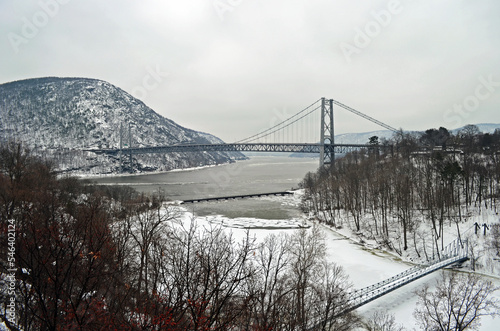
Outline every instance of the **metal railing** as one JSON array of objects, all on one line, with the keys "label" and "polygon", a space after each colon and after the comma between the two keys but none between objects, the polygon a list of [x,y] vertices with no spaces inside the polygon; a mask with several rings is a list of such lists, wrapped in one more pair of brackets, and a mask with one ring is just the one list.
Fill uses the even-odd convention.
[{"label": "metal railing", "polygon": [[[337,318],[370,302],[399,288],[408,284],[435,271],[443,268],[447,266],[463,262],[468,260],[468,244],[467,239],[463,241],[456,239],[441,250],[441,254],[435,259],[424,265],[415,266],[396,275],[382,281],[360,289],[350,293],[346,302],[339,304],[340,312],[331,317],[328,321]],[[319,323],[309,330],[315,330],[316,326],[320,325],[326,320],[322,319]]]},{"label": "metal railing", "polygon": [[436,259],[431,261],[428,265],[416,266],[385,280],[361,289],[352,292],[346,310],[349,311],[353,310],[411,282],[435,271],[450,265],[462,262],[468,259],[468,243],[466,240],[462,242],[456,239],[441,250],[441,255]]}]

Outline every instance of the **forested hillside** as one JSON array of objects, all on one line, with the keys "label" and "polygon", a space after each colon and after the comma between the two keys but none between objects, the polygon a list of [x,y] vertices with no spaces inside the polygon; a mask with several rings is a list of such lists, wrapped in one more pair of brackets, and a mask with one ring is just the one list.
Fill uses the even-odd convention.
[{"label": "forested hillside", "polygon": [[[305,211],[314,213],[319,219],[335,227],[347,227],[360,236],[361,240],[373,239],[380,245],[401,254],[427,260],[434,254],[439,254],[441,248],[447,244],[445,234],[449,233],[459,238],[466,229],[470,235],[470,219],[482,213],[498,215],[498,202],[500,195],[500,129],[491,134],[482,134],[474,125],[468,125],[453,135],[444,128],[428,130],[424,133],[399,133],[384,144],[395,144],[391,154],[388,149],[371,149],[349,154],[336,160],[330,169],[321,169],[316,173],[308,173],[301,185],[307,190],[302,204]],[[485,224],[490,235],[484,246],[475,250],[488,249],[494,251],[493,256],[500,256],[500,225],[496,216],[496,222]],[[479,259],[471,261],[474,268],[476,263],[493,263]],[[373,137],[370,142],[375,148],[379,143],[377,137]],[[488,265],[490,269],[500,271],[496,266]]]},{"label": "forested hillside", "polygon": [[106,155],[98,155],[84,150],[107,148],[157,146],[184,143],[221,143],[222,141],[215,136],[183,127],[157,113],[142,102],[123,90],[107,82],[95,79],[46,77],[13,82],[0,85],[0,141],[21,141],[36,154],[45,156],[55,162],[59,171],[83,174],[105,174],[109,173],[151,171],[219,164],[243,158],[243,154],[220,152],[205,153],[201,152],[137,155],[133,157],[132,162],[126,157],[122,158]]}]

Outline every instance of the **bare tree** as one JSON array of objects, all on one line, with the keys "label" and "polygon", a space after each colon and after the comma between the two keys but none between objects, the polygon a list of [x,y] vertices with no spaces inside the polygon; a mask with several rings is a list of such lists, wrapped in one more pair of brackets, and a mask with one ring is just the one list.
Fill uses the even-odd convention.
[{"label": "bare tree", "polygon": [[347,292],[350,286],[346,275],[341,267],[326,261],[326,247],[324,234],[318,226],[314,225],[310,230],[302,229],[294,233],[290,239],[290,275],[289,284],[291,293],[289,310],[285,317],[289,329],[308,330],[312,327],[316,330],[350,330],[355,323],[355,315],[351,313],[344,314],[348,305],[347,298]]},{"label": "bare tree", "polygon": [[312,308],[307,301],[311,294],[311,285],[314,281],[321,267],[319,261],[325,256],[326,248],[324,241],[324,235],[316,225],[310,231],[303,229],[298,230],[291,238],[290,254],[291,256],[291,280],[293,288],[293,302],[294,306],[291,309],[298,325],[306,325],[311,315],[309,310]]},{"label": "bare tree", "polygon": [[135,249],[138,257],[137,276],[137,293],[139,300],[141,295],[159,291],[156,287],[160,286],[155,282],[155,277],[152,277],[149,268],[152,264],[152,254],[154,253],[153,246],[160,241],[162,237],[169,231],[167,224],[177,217],[175,210],[165,205],[163,196],[159,193],[150,197],[142,196],[136,201],[132,201],[129,207],[129,217],[125,218],[128,229],[123,235],[129,235],[131,240],[129,244]]},{"label": "bare tree", "polygon": [[173,228],[163,243],[163,247],[156,245],[158,264],[159,278],[163,288],[162,294],[171,311],[176,324],[181,328],[187,330],[226,330],[232,325],[239,323],[238,319],[249,309],[246,304],[245,291],[245,283],[252,277],[253,269],[249,267],[250,254],[254,248],[252,240],[247,236],[238,242],[221,227],[215,227],[199,228],[193,219],[189,224],[179,224]]},{"label": "bare tree", "polygon": [[406,329],[402,325],[398,325],[395,321],[395,318],[393,314],[389,314],[383,311],[378,310],[374,312],[370,319],[364,324],[364,329],[368,331],[402,331]]},{"label": "bare tree", "polygon": [[489,245],[492,250],[494,251],[496,256],[500,256],[500,224],[493,224],[491,227],[491,237],[489,241]]},{"label": "bare tree", "polygon": [[346,330],[350,330],[359,323],[359,317],[351,311],[345,312],[349,308],[348,289],[352,287],[347,275],[342,267],[334,263],[323,260],[321,264],[322,267],[317,275],[318,279],[316,283],[312,285],[314,292],[313,300],[310,304],[314,309],[314,315],[320,317],[321,322],[315,325],[315,330],[327,331],[328,330],[335,330],[339,331]]},{"label": "bare tree", "polygon": [[278,236],[273,234],[266,237],[260,245],[258,246],[254,260],[255,266],[255,273],[248,283],[248,297],[252,299],[251,325],[259,328],[263,330],[279,330],[280,324],[280,317],[283,316],[288,308],[289,298],[291,291],[287,285],[289,277],[289,264],[290,260],[289,251],[289,237],[282,234]]},{"label": "bare tree", "polygon": [[418,300],[414,315],[418,323],[422,330],[465,330],[469,329],[474,330],[478,329],[480,325],[479,321],[482,316],[493,315],[498,315],[499,301],[491,296],[497,289],[491,281],[485,280],[477,275],[471,273],[466,275],[455,272],[445,273],[443,272],[442,277],[437,283],[435,290],[433,291],[427,286],[415,293],[418,295]]}]

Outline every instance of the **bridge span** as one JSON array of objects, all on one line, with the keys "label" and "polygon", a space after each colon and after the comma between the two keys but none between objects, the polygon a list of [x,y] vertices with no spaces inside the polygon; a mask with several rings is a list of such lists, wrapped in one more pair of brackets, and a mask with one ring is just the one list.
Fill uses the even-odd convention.
[{"label": "bridge span", "polygon": [[135,155],[139,154],[158,153],[195,152],[199,152],[203,151],[210,152],[272,152],[295,153],[302,153],[319,154],[326,149],[336,154],[343,154],[357,150],[366,149],[392,149],[392,146],[373,145],[365,144],[338,144],[326,145],[310,143],[228,143],[226,144],[179,144],[160,146],[156,146],[108,149],[94,149],[89,151],[100,154],[117,155],[120,153]]}]

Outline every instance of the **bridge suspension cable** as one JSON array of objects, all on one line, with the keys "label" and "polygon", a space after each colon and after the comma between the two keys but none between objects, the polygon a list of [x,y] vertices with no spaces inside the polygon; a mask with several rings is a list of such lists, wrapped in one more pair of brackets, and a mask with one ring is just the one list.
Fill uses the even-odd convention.
[{"label": "bridge suspension cable", "polygon": [[370,121],[383,127],[394,132],[400,131],[386,124],[371,117],[352,108],[333,99],[333,103],[338,106],[347,110],[353,113]]},{"label": "bridge suspension cable", "polygon": [[[261,142],[269,142],[276,143],[280,142],[285,143],[293,143],[288,139],[297,139],[301,142],[305,142],[304,136],[308,136],[310,143],[316,143],[320,141],[319,133],[317,123],[319,121],[312,121],[312,116],[309,116],[321,108],[320,98],[312,104],[298,112],[294,115],[269,128],[251,136],[237,141],[234,143],[248,143],[260,141]],[[387,129],[394,132],[398,132],[399,130],[340,102],[334,99],[330,99],[334,105],[338,106],[352,113]],[[297,122],[307,117],[301,124],[297,124]],[[310,137],[318,132],[318,137]]]},{"label": "bridge suspension cable", "polygon": [[[300,111],[294,115],[275,125],[265,130],[244,139],[234,142],[237,143],[247,143],[251,142],[267,137],[276,133],[289,127],[295,123],[319,109],[322,106],[318,106],[310,110],[310,109],[321,101],[321,99],[319,99],[307,107]],[[304,112],[309,111],[306,113]],[[304,114],[301,116],[299,115]]]}]

